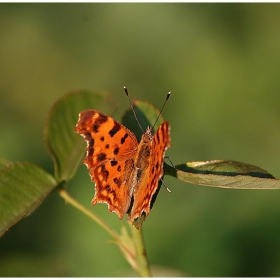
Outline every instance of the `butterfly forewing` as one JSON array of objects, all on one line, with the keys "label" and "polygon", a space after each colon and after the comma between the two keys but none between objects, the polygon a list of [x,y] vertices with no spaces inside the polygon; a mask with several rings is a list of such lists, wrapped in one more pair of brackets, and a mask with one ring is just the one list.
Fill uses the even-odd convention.
[{"label": "butterfly forewing", "polygon": [[75,131],[82,135],[87,142],[87,154],[84,161],[88,168],[91,178],[95,183],[95,195],[92,201],[93,204],[99,203],[107,203],[110,211],[116,212],[122,218],[126,212],[130,204],[131,198],[131,193],[127,185],[133,164],[133,160],[137,150],[138,142],[134,134],[128,129],[110,117],[103,114],[95,110],[85,110],[80,113],[78,122],[76,126]]},{"label": "butterfly forewing", "polygon": [[151,209],[153,203],[157,194],[159,186],[159,181],[164,174],[163,167],[164,158],[166,149],[171,146],[170,131],[170,127],[168,122],[163,122],[160,126],[153,137],[152,141],[148,166],[141,181],[134,194],[134,201],[132,209],[131,208],[130,218],[133,223],[135,227],[139,228],[148,215]]}]

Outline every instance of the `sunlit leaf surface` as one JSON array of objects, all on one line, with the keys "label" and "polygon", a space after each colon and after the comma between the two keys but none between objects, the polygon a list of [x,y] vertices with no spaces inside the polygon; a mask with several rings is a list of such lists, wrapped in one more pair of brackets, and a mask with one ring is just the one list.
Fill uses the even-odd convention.
[{"label": "sunlit leaf surface", "polygon": [[280,189],[280,180],[276,179],[266,171],[258,167],[244,163],[235,161],[221,160],[212,160],[214,161],[196,162],[190,162],[183,164],[177,165],[175,169],[165,163],[165,169],[166,173],[186,182],[199,185],[204,185],[214,187],[241,189]]}]

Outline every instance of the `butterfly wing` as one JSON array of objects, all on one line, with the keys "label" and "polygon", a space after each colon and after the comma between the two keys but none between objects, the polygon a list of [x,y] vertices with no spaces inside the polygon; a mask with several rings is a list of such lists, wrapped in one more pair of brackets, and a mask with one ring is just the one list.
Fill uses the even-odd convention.
[{"label": "butterfly wing", "polygon": [[130,219],[135,227],[139,229],[144,221],[148,215],[152,207],[155,200],[161,184],[159,181],[164,174],[163,167],[165,152],[167,148],[171,146],[170,127],[168,122],[163,122],[160,126],[153,137],[151,149],[151,153],[147,170],[145,170],[145,177],[142,179],[141,184],[136,190],[134,194],[134,198],[133,205],[131,211],[129,215]]},{"label": "butterfly wing", "polygon": [[121,219],[130,207],[132,192],[129,186],[126,184],[133,169],[133,160],[137,151],[138,142],[134,134],[128,129],[110,117],[103,114],[95,110],[84,110],[79,115],[79,119],[75,128],[76,132],[83,136],[87,143],[87,153],[84,162],[89,170],[91,178],[95,183],[95,194],[91,204],[104,203],[108,204],[109,211],[116,212]]}]

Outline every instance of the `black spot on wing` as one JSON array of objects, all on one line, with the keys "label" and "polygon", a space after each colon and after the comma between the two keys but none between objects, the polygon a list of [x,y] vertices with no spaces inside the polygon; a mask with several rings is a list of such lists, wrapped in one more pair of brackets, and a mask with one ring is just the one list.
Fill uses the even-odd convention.
[{"label": "black spot on wing", "polygon": [[127,132],[121,139],[121,144],[125,144],[124,143],[128,136]]},{"label": "black spot on wing", "polygon": [[118,164],[119,163],[115,160],[112,160],[110,163],[112,167]]},{"label": "black spot on wing", "polygon": [[108,120],[108,117],[105,115],[101,113],[98,114],[100,115],[96,118],[95,123],[99,125],[100,125]]},{"label": "black spot on wing", "polygon": [[92,126],[93,131],[96,133],[98,132],[99,125],[95,124]]},{"label": "black spot on wing", "polygon": [[[101,113],[100,112],[97,118],[96,118],[94,123],[92,127],[93,131],[96,133],[100,130],[98,130],[100,126],[101,125],[105,122],[107,121],[108,117],[105,115]],[[103,141],[102,139],[101,141]]]},{"label": "black spot on wing", "polygon": [[113,179],[114,183],[119,187],[121,186],[121,183],[120,178],[116,178],[118,177],[114,178]]},{"label": "black spot on wing", "polygon": [[117,148],[119,147],[115,148],[113,153],[115,154],[113,155],[117,155],[119,152],[119,148]]},{"label": "black spot on wing", "polygon": [[121,128],[120,124],[116,123],[115,123],[113,127],[109,132],[109,134],[112,138]]},{"label": "black spot on wing", "polygon": [[97,157],[98,162],[99,161],[102,161],[106,159],[106,154],[104,153],[100,153]]},{"label": "black spot on wing", "polygon": [[156,169],[160,168],[159,167],[159,163],[157,161],[156,165]]}]

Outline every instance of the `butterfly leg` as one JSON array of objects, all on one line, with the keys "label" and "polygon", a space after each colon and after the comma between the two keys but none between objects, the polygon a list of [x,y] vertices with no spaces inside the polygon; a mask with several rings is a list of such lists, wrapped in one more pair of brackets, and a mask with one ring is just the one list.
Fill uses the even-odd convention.
[{"label": "butterfly leg", "polygon": [[[171,190],[167,187],[163,181],[163,176],[160,180],[161,182],[169,193],[171,193]],[[169,156],[164,156],[164,159],[168,159],[174,169],[176,169],[174,165]]]},{"label": "butterfly leg", "polygon": [[169,193],[171,193],[171,191],[165,184],[163,180],[163,177],[161,177],[160,180],[161,182]]},{"label": "butterfly leg", "polygon": [[164,156],[164,159],[168,159],[174,169],[176,169],[176,168],[171,160],[169,156]]}]

